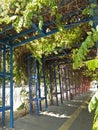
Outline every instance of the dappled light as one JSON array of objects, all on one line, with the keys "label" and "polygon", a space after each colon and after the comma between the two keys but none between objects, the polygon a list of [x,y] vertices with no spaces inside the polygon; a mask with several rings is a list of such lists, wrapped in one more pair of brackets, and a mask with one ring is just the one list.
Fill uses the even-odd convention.
[{"label": "dappled light", "polygon": [[75,99],[77,100],[73,99],[72,102],[78,102],[82,103],[84,101],[82,100]]},{"label": "dappled light", "polygon": [[50,112],[44,111],[46,112],[40,112],[41,115],[52,116],[50,117],[63,118],[69,118],[71,117],[65,114],[62,114]]},{"label": "dappled light", "polygon": [[67,106],[72,107],[76,107],[77,109],[78,106],[74,104],[69,104],[68,102]]}]

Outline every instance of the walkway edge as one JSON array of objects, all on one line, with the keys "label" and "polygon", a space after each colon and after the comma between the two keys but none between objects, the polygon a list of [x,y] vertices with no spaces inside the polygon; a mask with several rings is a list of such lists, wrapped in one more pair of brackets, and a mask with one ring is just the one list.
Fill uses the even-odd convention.
[{"label": "walkway edge", "polygon": [[86,106],[87,101],[89,101],[93,95],[95,93],[91,93],[89,97],[80,105],[81,106],[76,109],[76,110],[66,122],[57,130],[68,130],[71,126],[74,121],[79,115],[83,108],[83,106]]}]

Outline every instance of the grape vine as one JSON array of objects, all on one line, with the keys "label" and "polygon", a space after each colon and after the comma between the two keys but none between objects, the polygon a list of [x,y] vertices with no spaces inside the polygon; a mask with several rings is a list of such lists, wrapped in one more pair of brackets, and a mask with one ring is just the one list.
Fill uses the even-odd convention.
[{"label": "grape vine", "polygon": [[87,32],[88,35],[84,42],[82,43],[80,48],[78,49],[80,50],[75,50],[73,54],[73,58],[74,62],[73,66],[74,68],[75,69],[83,65],[84,63],[89,69],[93,70],[91,69],[96,70],[94,69],[98,68],[97,63],[98,65],[98,60],[97,59],[95,60],[86,61],[85,63],[83,62],[85,59],[85,58],[90,50],[90,48],[91,48],[95,45],[96,47],[96,43],[98,40],[98,29],[96,26],[96,29],[92,28],[91,31]]}]

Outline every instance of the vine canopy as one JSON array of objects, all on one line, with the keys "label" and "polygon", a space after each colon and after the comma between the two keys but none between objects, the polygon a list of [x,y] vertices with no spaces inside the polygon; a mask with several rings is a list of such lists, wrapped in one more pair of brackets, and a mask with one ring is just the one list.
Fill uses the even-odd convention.
[{"label": "vine canopy", "polygon": [[[20,51],[21,49],[14,51],[16,57],[16,54],[24,55],[25,52],[29,52],[27,50],[29,49],[33,56],[40,57],[43,53],[47,55],[51,53],[53,50],[56,54],[55,48],[59,48],[64,49],[67,47],[71,48],[74,44],[79,43],[84,41],[87,35],[86,33],[89,29],[90,26],[88,24],[89,18],[89,13],[93,16],[92,10],[90,10],[89,8],[89,4],[88,0],[83,0],[85,1],[79,0],[28,0],[1,0],[0,5],[0,30],[1,28],[0,37],[1,41],[6,42],[6,43],[9,47],[11,43],[13,48],[16,47],[20,46],[26,43],[30,43],[23,47],[24,51]],[[60,34],[58,31],[58,28],[60,32],[61,30]],[[56,32],[58,32],[59,33],[53,34]],[[48,37],[50,34],[51,36],[52,37]],[[1,42],[0,44],[2,46]],[[45,37],[47,38],[42,38]]]}]

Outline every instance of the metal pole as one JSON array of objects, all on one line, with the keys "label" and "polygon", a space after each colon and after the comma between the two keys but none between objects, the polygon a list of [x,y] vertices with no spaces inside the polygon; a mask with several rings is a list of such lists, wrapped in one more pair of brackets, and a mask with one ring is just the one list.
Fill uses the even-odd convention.
[{"label": "metal pole", "polygon": [[3,71],[2,84],[2,126],[6,125],[5,124],[5,80],[6,66],[6,46],[4,44],[3,49]]},{"label": "metal pole", "polygon": [[69,66],[67,66],[68,74],[68,86],[69,96],[71,95],[70,88],[71,90],[70,85],[70,71]]},{"label": "metal pole", "polygon": [[28,55],[28,79],[29,91],[29,95],[30,107],[30,113],[32,116],[33,112],[33,107],[32,98],[32,94],[31,81],[32,77],[31,79],[30,67],[31,68],[30,64],[31,66],[31,60],[30,62],[31,58],[29,53]]},{"label": "metal pole", "polygon": [[58,92],[57,87],[57,83],[56,70],[56,65],[54,63],[54,84],[55,88],[56,100],[56,104],[58,107]]},{"label": "metal pole", "polygon": [[50,88],[51,100],[51,104],[53,104],[53,98],[52,91],[53,93],[52,82],[52,68],[50,67],[52,67],[49,63],[49,69],[50,73],[49,74],[50,78],[49,76],[50,80]]},{"label": "metal pole", "polygon": [[78,80],[79,92],[79,96],[80,94],[80,75],[78,71]]},{"label": "metal pole", "polygon": [[34,59],[34,84],[36,88],[36,114],[39,114],[39,101],[38,103],[39,97],[39,93],[38,86],[38,82],[37,69],[37,65],[35,57]]},{"label": "metal pole", "polygon": [[66,80],[66,66],[64,66],[64,77],[66,89],[66,99],[68,102],[68,93]]},{"label": "metal pole", "polygon": [[45,99],[46,111],[48,110],[47,95],[47,88],[46,84],[45,71],[45,64],[44,57],[43,55],[42,62],[42,68],[44,81],[44,89]]},{"label": "metal pole", "polygon": [[13,121],[14,123],[13,114],[13,56],[12,47],[10,45],[10,108],[11,106],[10,111],[10,128],[13,128],[13,123],[14,125]]},{"label": "metal pole", "polygon": [[39,94],[39,98],[40,98],[39,102],[39,106],[40,106],[39,110],[42,110],[41,100],[41,96],[40,83],[40,69],[39,71],[40,67],[39,69],[39,63],[40,62],[36,61],[36,65],[37,69],[36,67],[37,71],[37,87]]},{"label": "metal pole", "polygon": [[70,86],[71,97],[73,100],[73,78],[72,71],[72,67],[71,65],[70,72],[70,82],[71,88]]},{"label": "metal pole", "polygon": [[75,86],[75,97],[77,94],[77,89],[76,78],[76,72],[74,72],[74,76]]},{"label": "metal pole", "polygon": [[60,89],[60,93],[61,103],[63,103],[62,91],[61,80],[60,69],[60,65],[58,65],[58,71],[59,81]]}]

